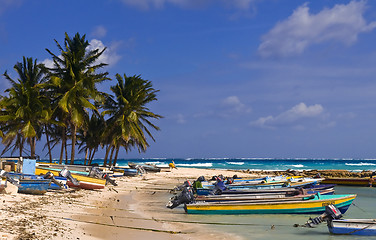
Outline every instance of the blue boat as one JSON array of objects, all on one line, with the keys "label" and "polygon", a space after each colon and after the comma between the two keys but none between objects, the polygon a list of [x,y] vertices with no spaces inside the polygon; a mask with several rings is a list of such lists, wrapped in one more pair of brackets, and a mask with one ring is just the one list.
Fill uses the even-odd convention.
[{"label": "blue boat", "polygon": [[[54,180],[48,179],[47,180],[50,180],[50,184],[48,188],[48,190],[59,190],[68,188],[67,183],[66,185],[67,180],[65,177],[55,176],[54,175]],[[14,179],[21,180],[19,179],[34,180],[46,180],[44,177],[45,176],[40,176],[32,174],[26,174],[20,173],[8,172],[7,175],[12,178]]]},{"label": "blue boat", "polygon": [[18,193],[32,194],[37,195],[41,195],[46,193],[51,183],[51,180],[47,179],[19,179]]}]

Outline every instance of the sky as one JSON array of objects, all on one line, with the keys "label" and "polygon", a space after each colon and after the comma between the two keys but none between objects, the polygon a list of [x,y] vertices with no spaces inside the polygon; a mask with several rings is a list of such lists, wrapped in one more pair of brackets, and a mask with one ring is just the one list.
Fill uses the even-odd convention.
[{"label": "sky", "polygon": [[[376,1],[367,0],[307,0],[130,0],[54,1],[0,0],[0,73],[7,71],[14,78],[18,78],[12,67],[26,55],[46,64],[52,63],[46,48],[59,54],[54,40],[63,43],[65,33],[73,37],[76,33],[85,34],[92,48],[106,49],[101,61],[110,64],[102,71],[108,71],[110,78],[114,79],[115,74],[139,75],[153,83],[153,87],[159,90],[156,101],[148,106],[151,111],[165,117],[153,122],[162,129],[153,132],[156,142],[151,141],[146,153],[138,153],[137,149],[128,153],[120,152],[120,158],[256,158],[260,157],[283,158],[376,158]],[[98,88],[109,93],[109,87],[116,84],[115,80],[104,83]],[[0,95],[10,84],[1,76]],[[43,140],[36,145],[42,159],[46,152],[42,152]],[[103,150],[96,157],[104,157]],[[53,155],[58,158],[58,148]]]}]

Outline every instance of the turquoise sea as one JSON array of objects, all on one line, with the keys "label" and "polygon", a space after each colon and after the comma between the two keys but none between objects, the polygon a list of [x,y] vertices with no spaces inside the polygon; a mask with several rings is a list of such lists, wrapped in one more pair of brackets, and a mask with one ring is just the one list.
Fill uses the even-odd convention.
[{"label": "turquoise sea", "polygon": [[[218,169],[259,170],[285,170],[289,169],[298,170],[310,170],[315,169],[319,170],[330,169],[342,169],[352,171],[360,171],[367,170],[376,171],[376,159],[319,159],[299,158],[289,159],[267,158],[144,158],[140,159],[117,159],[117,166],[127,166],[128,162],[157,164],[157,166],[166,167],[174,160],[176,167],[184,167],[205,168]],[[103,159],[95,159],[93,163],[103,164]],[[83,164],[83,159],[77,159],[76,164]]]}]

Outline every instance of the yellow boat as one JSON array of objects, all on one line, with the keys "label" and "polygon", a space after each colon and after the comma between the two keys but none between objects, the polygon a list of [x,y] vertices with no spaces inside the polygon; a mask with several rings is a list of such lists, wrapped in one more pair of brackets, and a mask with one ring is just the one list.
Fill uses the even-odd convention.
[{"label": "yellow boat", "polygon": [[315,213],[319,214],[325,212],[325,206],[332,204],[336,206],[343,213],[345,213],[352,202],[356,198],[356,194],[342,195],[322,195],[318,194],[313,196],[299,199],[283,200],[263,200],[241,201],[215,202],[198,202],[184,205],[185,210],[187,213],[198,214],[308,214]]},{"label": "yellow boat", "polygon": [[[78,180],[79,181],[79,185],[75,185],[70,181],[68,179],[67,184],[70,188],[71,187],[86,189],[91,190],[98,189],[102,189],[105,187],[106,183],[106,179],[101,179],[82,175],[73,173],[71,173],[72,177]],[[35,174],[38,175],[43,175],[47,173],[47,172],[51,172],[54,176],[59,176],[59,174],[61,170],[59,169],[48,168],[40,167],[36,167]]]}]

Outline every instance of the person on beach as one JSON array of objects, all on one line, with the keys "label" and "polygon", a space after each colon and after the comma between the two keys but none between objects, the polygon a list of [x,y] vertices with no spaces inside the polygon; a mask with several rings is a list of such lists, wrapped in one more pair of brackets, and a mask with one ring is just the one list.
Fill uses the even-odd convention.
[{"label": "person on beach", "polygon": [[173,168],[177,169],[175,164],[173,160],[171,161],[173,162],[169,163],[170,170],[175,169]]},{"label": "person on beach", "polygon": [[372,175],[371,175],[369,179],[369,187],[372,187],[373,185],[374,179]]}]

